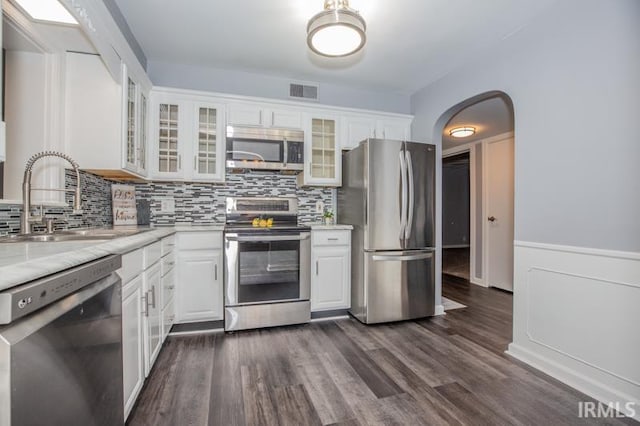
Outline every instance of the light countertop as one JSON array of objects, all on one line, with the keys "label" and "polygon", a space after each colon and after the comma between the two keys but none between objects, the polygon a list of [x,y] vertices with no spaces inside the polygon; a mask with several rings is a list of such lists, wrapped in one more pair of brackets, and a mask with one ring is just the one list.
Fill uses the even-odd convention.
[{"label": "light countertop", "polygon": [[154,228],[141,233],[109,240],[46,242],[0,243],[0,290],[6,289],[104,257],[113,254],[123,254],[147,245],[164,237],[175,233],[176,229],[172,227],[168,228]]},{"label": "light countertop", "polygon": [[310,226],[312,230],[352,230],[354,226],[350,225],[346,225],[336,224],[331,225],[321,224],[314,224]]}]

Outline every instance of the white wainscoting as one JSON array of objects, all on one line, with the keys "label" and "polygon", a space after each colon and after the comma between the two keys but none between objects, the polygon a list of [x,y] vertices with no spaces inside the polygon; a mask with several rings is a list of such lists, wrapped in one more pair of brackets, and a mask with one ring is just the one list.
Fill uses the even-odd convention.
[{"label": "white wainscoting", "polygon": [[515,241],[513,343],[509,345],[507,353],[543,371],[602,402],[635,402],[636,418],[640,421],[640,253],[621,252]]}]

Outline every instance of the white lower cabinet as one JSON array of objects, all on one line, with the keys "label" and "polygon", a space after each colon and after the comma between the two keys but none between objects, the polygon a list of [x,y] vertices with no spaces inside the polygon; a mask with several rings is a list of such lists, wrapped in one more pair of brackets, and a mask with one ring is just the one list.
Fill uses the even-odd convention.
[{"label": "white lower cabinet", "polygon": [[161,281],[161,272],[160,263],[157,262],[144,272],[143,289],[144,294],[143,299],[144,310],[143,325],[145,348],[145,376],[148,375],[159,352],[162,344],[162,321],[160,301]]},{"label": "white lower cabinet", "polygon": [[343,309],[350,309],[351,287],[351,243],[349,230],[312,230],[311,268],[311,311],[319,311]]},{"label": "white lower cabinet", "polygon": [[174,286],[169,282],[174,280],[172,240],[174,236],[164,238],[161,242],[156,242],[122,256],[122,267],[118,272],[122,280],[122,336],[124,412],[126,420],[159,353],[163,342],[171,327],[174,315],[173,308],[172,292],[164,289]]},{"label": "white lower cabinet", "polygon": [[123,367],[124,404],[125,420],[132,408],[143,385],[145,379],[143,358],[144,354],[142,319],[142,276],[139,275],[122,287],[122,303]]},{"label": "white lower cabinet", "polygon": [[182,232],[178,234],[177,242],[178,250],[178,278],[176,282],[176,315],[175,322],[180,323],[219,320],[224,319],[223,300],[223,271],[222,232],[216,231],[214,232]]}]

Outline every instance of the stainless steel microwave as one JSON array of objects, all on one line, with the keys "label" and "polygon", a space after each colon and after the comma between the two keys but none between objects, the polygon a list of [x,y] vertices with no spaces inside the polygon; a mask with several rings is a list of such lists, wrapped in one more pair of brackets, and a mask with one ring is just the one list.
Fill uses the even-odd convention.
[{"label": "stainless steel microwave", "polygon": [[298,130],[231,126],[227,126],[226,143],[226,168],[236,169],[279,170],[290,171],[302,171],[304,164],[304,131]]}]

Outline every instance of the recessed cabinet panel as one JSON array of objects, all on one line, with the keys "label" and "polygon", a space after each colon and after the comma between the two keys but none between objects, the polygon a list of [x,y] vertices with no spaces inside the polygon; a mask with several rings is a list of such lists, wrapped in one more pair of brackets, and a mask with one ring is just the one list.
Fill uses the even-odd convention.
[{"label": "recessed cabinet panel", "polygon": [[345,116],[343,120],[343,134],[341,146],[342,149],[351,149],[356,147],[363,140],[375,137],[376,122],[375,118],[354,116]]},{"label": "recessed cabinet panel", "polygon": [[181,251],[179,255],[179,275],[176,311],[178,322],[186,322],[219,320],[223,319],[222,278],[223,273],[222,252],[218,250],[213,251],[195,251]]},{"label": "recessed cabinet panel", "polygon": [[258,105],[244,104],[230,104],[228,107],[228,116],[229,114],[228,123],[230,125],[253,126],[263,126],[263,117],[264,113],[262,108]]},{"label": "recessed cabinet panel", "polygon": [[280,110],[273,110],[270,112],[271,124],[272,127],[281,128],[302,129],[302,116],[299,111],[291,110]]},{"label": "recessed cabinet panel", "polygon": [[382,139],[397,140],[405,141],[410,139],[410,122],[403,120],[378,120],[376,127],[376,138]]}]

